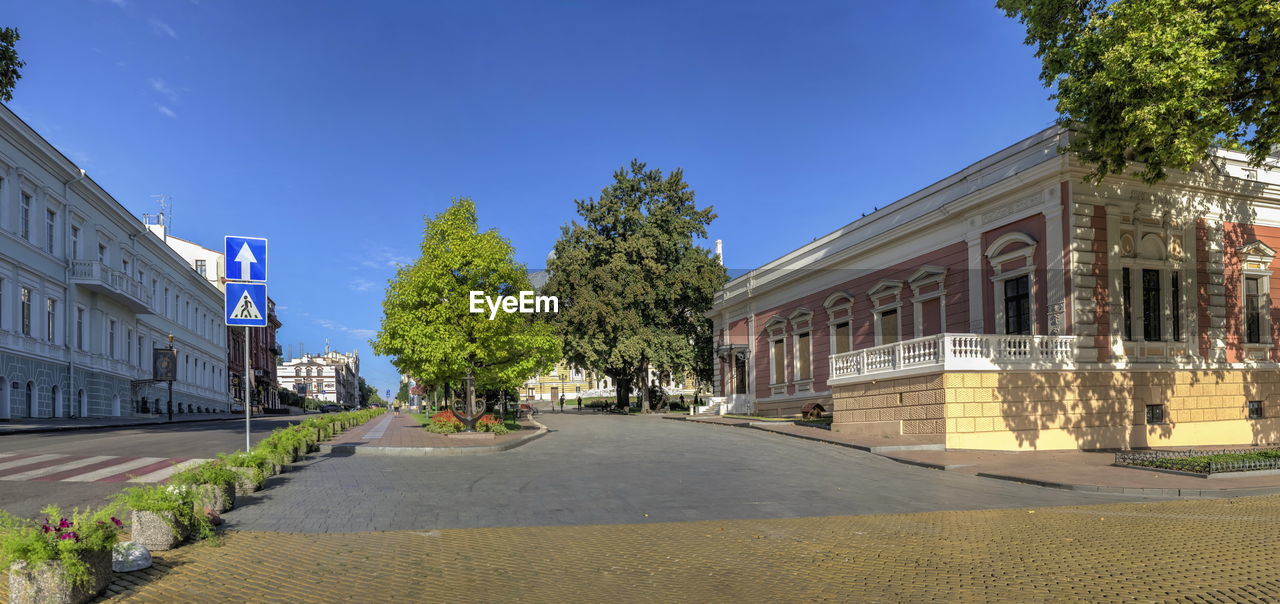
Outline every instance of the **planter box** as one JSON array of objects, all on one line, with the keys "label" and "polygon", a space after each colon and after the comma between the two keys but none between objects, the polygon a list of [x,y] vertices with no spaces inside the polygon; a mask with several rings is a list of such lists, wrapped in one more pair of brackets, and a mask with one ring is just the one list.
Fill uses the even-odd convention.
[{"label": "planter box", "polygon": [[172,549],[182,542],[189,536],[191,528],[184,523],[180,522],[169,523],[173,518],[173,512],[161,512],[133,511],[131,517],[131,540],[141,545],[151,551],[162,551]]},{"label": "planter box", "polygon": [[204,514],[204,508],[209,508],[220,514],[229,511],[234,507],[235,495],[235,487],[228,485],[201,484],[195,486],[195,513]]},{"label": "planter box", "polygon": [[258,486],[254,478],[255,468],[231,467],[228,468],[236,472],[240,477],[237,483],[236,488],[237,494],[246,494],[256,492]]},{"label": "planter box", "polygon": [[78,604],[92,600],[110,584],[113,574],[111,569],[112,555],[109,551],[83,552],[79,556],[89,567],[90,580],[87,585],[73,587],[69,584],[61,561],[51,561],[31,566],[23,560],[15,563],[9,568],[9,602],[13,604]]},{"label": "planter box", "polygon": [[496,438],[496,434],[491,432],[458,432],[447,434],[447,437],[462,440],[492,440]]}]

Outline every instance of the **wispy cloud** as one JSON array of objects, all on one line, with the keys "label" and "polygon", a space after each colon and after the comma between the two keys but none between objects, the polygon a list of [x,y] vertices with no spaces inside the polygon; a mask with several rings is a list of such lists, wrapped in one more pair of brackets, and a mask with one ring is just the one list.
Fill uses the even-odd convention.
[{"label": "wispy cloud", "polygon": [[374,282],[364,279],[354,279],[349,284],[350,289],[360,292],[367,291],[374,287]]},{"label": "wispy cloud", "polygon": [[177,39],[178,35],[172,27],[166,23],[153,17],[148,20],[154,34],[162,36],[166,36],[173,39]]},{"label": "wispy cloud", "polygon": [[324,328],[362,338],[373,338],[376,334],[376,330],[368,329],[352,328],[331,320],[325,319],[314,319],[317,324]]},{"label": "wispy cloud", "polygon": [[164,79],[157,77],[149,78],[149,83],[152,90],[164,96],[170,100],[170,102],[177,102],[178,98],[178,94]]},{"label": "wispy cloud", "polygon": [[157,105],[157,111],[161,114],[172,119],[178,118],[175,112],[169,108],[163,105]]},{"label": "wispy cloud", "polygon": [[397,254],[393,249],[386,246],[374,248],[365,253],[359,264],[365,268],[376,269],[390,268],[395,269],[412,262],[413,258]]}]

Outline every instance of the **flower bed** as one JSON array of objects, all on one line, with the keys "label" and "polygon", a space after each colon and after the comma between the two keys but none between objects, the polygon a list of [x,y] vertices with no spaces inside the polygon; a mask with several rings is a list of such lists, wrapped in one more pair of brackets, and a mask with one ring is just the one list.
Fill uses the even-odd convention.
[{"label": "flower bed", "polygon": [[1280,469],[1280,449],[1236,449],[1234,450],[1200,451],[1127,451],[1116,453],[1115,465],[1163,469],[1202,474],[1210,474],[1261,470]]},{"label": "flower bed", "polygon": [[[466,428],[463,422],[450,410],[445,410],[425,418],[422,414],[415,414],[429,432],[440,434],[449,434],[461,432]],[[513,421],[509,422],[504,422],[491,414],[486,414],[477,421],[475,428],[477,432],[485,432],[497,435],[504,435],[514,430],[520,430],[519,424]]]},{"label": "flower bed", "polygon": [[41,522],[19,519],[0,510],[0,563],[9,568],[10,598],[14,601],[59,602],[82,602],[90,599],[105,588],[111,577],[111,551],[117,541],[122,522],[107,510],[75,510],[66,518],[55,505],[43,509],[46,518]]}]

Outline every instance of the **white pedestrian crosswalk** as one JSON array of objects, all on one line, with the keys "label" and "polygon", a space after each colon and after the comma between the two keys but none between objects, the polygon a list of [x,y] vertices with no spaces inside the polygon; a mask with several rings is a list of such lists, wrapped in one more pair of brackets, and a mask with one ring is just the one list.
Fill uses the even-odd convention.
[{"label": "white pedestrian crosswalk", "polygon": [[154,483],[164,481],[176,472],[210,460],[201,458],[177,458],[133,456],[43,454],[29,454],[10,452],[0,452],[0,481],[104,482]]}]

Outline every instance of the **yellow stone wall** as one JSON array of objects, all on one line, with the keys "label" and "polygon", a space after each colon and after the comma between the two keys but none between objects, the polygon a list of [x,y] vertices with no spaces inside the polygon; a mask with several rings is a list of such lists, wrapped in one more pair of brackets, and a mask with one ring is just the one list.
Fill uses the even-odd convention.
[{"label": "yellow stone wall", "polygon": [[858,431],[859,423],[880,422],[881,426],[892,425],[885,422],[897,422],[901,434],[943,434],[945,426],[944,417],[945,393],[942,373],[924,376],[898,378],[836,387],[832,389],[834,431]]},{"label": "yellow stone wall", "polygon": [[[1280,372],[1270,370],[1197,371],[956,372],[838,387],[834,388],[835,418],[833,429],[856,430],[874,424],[883,429],[886,421],[901,421],[900,434],[944,434],[947,448],[1006,450],[1092,449],[1231,444],[1268,444],[1280,442]],[[1145,425],[1146,404],[1166,404],[1166,424]],[[1248,420],[1246,401],[1263,400],[1265,420]]]}]

